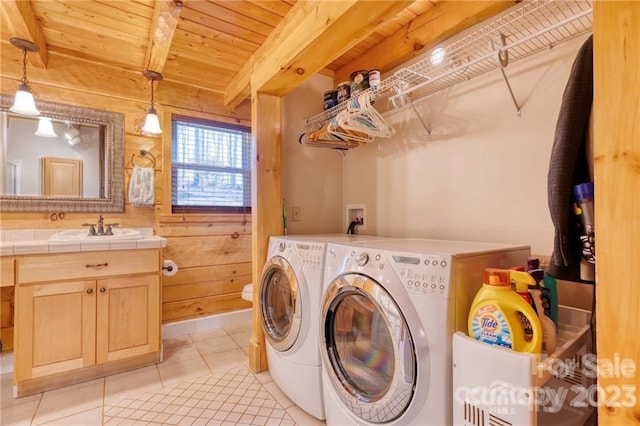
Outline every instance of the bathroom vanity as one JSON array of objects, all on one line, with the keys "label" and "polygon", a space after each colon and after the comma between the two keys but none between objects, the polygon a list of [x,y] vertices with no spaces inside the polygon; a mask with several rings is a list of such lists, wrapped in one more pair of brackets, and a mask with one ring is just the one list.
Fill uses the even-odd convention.
[{"label": "bathroom vanity", "polygon": [[7,246],[12,244],[13,256],[3,256],[3,265],[13,266],[13,276],[4,280],[5,270],[3,266],[3,286],[12,277],[15,284],[14,359],[14,396],[18,397],[156,363],[161,360],[161,249],[167,244],[165,239],[150,235],[135,240],[99,237],[57,242],[55,238],[3,242],[3,254],[8,251]]}]

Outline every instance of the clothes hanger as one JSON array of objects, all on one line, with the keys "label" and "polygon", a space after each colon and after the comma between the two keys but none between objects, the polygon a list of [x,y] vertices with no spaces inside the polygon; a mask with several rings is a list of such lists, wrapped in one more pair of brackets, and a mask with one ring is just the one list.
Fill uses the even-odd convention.
[{"label": "clothes hanger", "polygon": [[336,116],[337,123],[342,129],[364,133],[372,137],[376,136],[387,138],[395,134],[395,130],[384,119],[371,104],[371,96],[369,92],[365,91],[352,99],[348,104],[346,109]]}]

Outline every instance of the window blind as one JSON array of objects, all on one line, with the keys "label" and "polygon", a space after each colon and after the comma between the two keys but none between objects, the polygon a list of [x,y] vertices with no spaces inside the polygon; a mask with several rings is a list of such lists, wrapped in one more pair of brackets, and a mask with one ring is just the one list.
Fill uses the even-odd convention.
[{"label": "window blind", "polygon": [[172,116],[172,212],[182,212],[211,210],[247,212],[251,205],[250,149],[251,143],[250,128],[183,116]]}]

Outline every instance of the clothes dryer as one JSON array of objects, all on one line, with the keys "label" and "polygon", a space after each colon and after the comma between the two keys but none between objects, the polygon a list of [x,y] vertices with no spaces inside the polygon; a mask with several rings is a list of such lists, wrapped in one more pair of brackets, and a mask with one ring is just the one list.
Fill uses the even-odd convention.
[{"label": "clothes dryer", "polygon": [[321,365],[318,339],[319,309],[322,293],[323,277],[326,247],[329,241],[348,243],[377,240],[383,238],[363,235],[329,234],[309,234],[294,236],[279,236],[270,238],[267,260],[263,269],[260,288],[260,307],[263,327],[265,334],[267,359],[270,373],[274,381],[285,394],[302,409],[318,419],[325,419],[324,402],[322,396]]},{"label": "clothes dryer", "polygon": [[408,239],[391,239],[380,241],[346,244],[328,244],[324,283],[325,290],[321,306],[320,341],[323,391],[327,425],[452,425],[452,336],[456,330],[466,330],[467,317],[472,299],[482,283],[482,271],[488,267],[506,267],[524,264],[530,252],[530,247],[488,243]]}]

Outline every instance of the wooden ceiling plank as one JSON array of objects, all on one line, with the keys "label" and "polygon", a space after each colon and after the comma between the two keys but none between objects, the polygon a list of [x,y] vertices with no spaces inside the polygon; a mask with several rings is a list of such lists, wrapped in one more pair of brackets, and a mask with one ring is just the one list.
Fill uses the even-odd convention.
[{"label": "wooden ceiling plank", "polygon": [[98,64],[102,64],[107,66],[132,70],[135,69],[131,66],[125,66],[125,64],[131,64],[137,61],[141,61],[143,58],[142,53],[136,55],[131,53],[123,52],[118,55],[113,54],[108,57],[104,57],[98,60],[95,55],[91,55],[83,51],[76,50],[77,45],[71,43],[69,47],[57,46],[54,50],[50,51],[61,55],[78,58],[82,60],[89,61]]},{"label": "wooden ceiling plank", "polygon": [[47,68],[48,58],[48,50],[47,41],[38,21],[31,5],[28,1],[12,0],[1,0],[0,2],[3,15],[13,37],[24,39],[34,42],[39,48],[38,52],[28,54],[30,64],[39,68]]},{"label": "wooden ceiling plank", "polygon": [[100,0],[96,2],[98,3],[112,7],[141,17],[147,19],[152,19],[155,2],[153,0],[149,2],[144,3],[133,1],[122,1],[104,0]]},{"label": "wooden ceiling plank", "polygon": [[195,22],[216,31],[223,33],[261,45],[264,41],[266,37],[253,31],[242,28],[221,20],[214,16],[210,16],[190,8],[186,7],[181,14],[182,18],[186,20]]},{"label": "wooden ceiling plank", "polygon": [[239,58],[247,59],[252,55],[255,50],[249,50],[240,48],[237,46],[220,40],[215,38],[204,36],[190,32],[183,32],[179,30],[174,38],[174,45],[194,50],[202,50],[205,55],[208,52],[222,51],[236,56]]},{"label": "wooden ceiling plank", "polygon": [[376,2],[357,0],[334,2],[313,2],[299,0],[289,13],[267,38],[265,42],[254,54],[232,81],[225,95],[225,106],[233,107],[250,95],[251,88],[273,94],[282,95],[293,88],[365,38],[382,22],[394,16],[413,2],[399,0],[391,2],[386,1]]},{"label": "wooden ceiling plank", "polygon": [[116,33],[125,34],[129,37],[139,37],[146,40],[148,34],[148,28],[145,20],[144,26],[139,24],[141,19],[135,15],[124,13],[108,6],[104,7],[93,2],[77,1],[66,2],[48,1],[34,3],[34,10],[43,22],[43,27],[55,27],[59,24],[80,28],[93,33],[108,34]]},{"label": "wooden ceiling plank", "polygon": [[179,22],[177,31],[176,38],[181,38],[190,39],[194,37],[204,37],[208,40],[214,40],[221,43],[224,43],[235,49],[240,49],[252,53],[260,46],[260,44],[225,33],[193,21],[188,21],[183,19]]},{"label": "wooden ceiling plank", "polygon": [[50,47],[50,51],[71,53],[74,56],[100,63],[113,64],[124,68],[133,69],[139,69],[139,65],[144,58],[144,52],[145,46],[137,43],[127,43],[128,49],[113,49],[113,45],[121,45],[124,43],[120,40],[102,37],[82,31],[72,32],[68,31],[62,32],[50,29],[44,29],[45,34],[50,40],[55,40],[55,44]]},{"label": "wooden ceiling plank", "polygon": [[273,13],[267,9],[259,7],[247,1],[230,1],[225,2],[220,2],[220,5],[239,14],[268,25],[272,28],[279,24],[283,17]]},{"label": "wooden ceiling plank", "polygon": [[250,57],[250,54],[245,53],[241,54],[235,53],[226,49],[206,49],[183,42],[179,40],[175,40],[168,60],[171,61],[179,60],[182,58],[190,59],[196,62],[200,62],[204,64],[212,64],[227,69],[234,70],[239,70]]},{"label": "wooden ceiling plank", "polygon": [[[269,35],[273,29],[273,26],[264,23],[246,16],[245,16],[225,7],[227,2],[221,2],[217,3],[209,1],[194,1],[188,6],[191,8],[207,15],[214,16],[218,19],[234,26],[255,32],[265,37]],[[236,2],[228,2],[232,4]]]},{"label": "wooden ceiling plank", "polygon": [[264,9],[276,14],[282,18],[288,13],[291,8],[291,5],[285,2],[281,1],[259,0],[247,0],[248,2],[260,7],[264,8]]},{"label": "wooden ceiling plank", "polygon": [[335,81],[347,80],[353,70],[378,68],[383,72],[387,71],[424,52],[447,38],[500,12],[515,4],[516,0],[503,0],[499,1],[462,1],[440,2],[390,36],[362,55],[335,71]]},{"label": "wooden ceiling plank", "polygon": [[49,41],[49,49],[54,50],[58,43],[58,37],[76,43],[78,51],[89,48],[86,45],[89,39],[92,43],[110,47],[110,51],[121,52],[134,48],[146,48],[146,38],[142,38],[130,35],[125,32],[110,32],[100,33],[96,32],[96,28],[60,23],[53,25],[48,25],[43,27],[43,31]]},{"label": "wooden ceiling plank", "polygon": [[149,37],[143,63],[143,70],[150,70],[162,73],[166,62],[183,6],[185,0],[181,2],[176,2],[172,0],[162,0],[155,3],[154,10],[149,33]]}]

